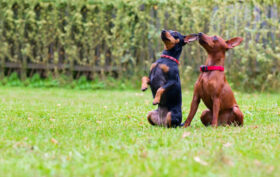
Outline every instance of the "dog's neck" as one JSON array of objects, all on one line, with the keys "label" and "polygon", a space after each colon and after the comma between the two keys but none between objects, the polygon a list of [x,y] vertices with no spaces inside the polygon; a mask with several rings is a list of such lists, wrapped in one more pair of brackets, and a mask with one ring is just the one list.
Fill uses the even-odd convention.
[{"label": "dog's neck", "polygon": [[225,54],[226,53],[208,53],[208,56],[206,60],[205,65],[210,66],[224,66]]},{"label": "dog's neck", "polygon": [[182,50],[182,48],[179,48],[175,47],[169,50],[163,50],[162,54],[165,55],[166,55],[176,58],[178,60],[179,60]]}]

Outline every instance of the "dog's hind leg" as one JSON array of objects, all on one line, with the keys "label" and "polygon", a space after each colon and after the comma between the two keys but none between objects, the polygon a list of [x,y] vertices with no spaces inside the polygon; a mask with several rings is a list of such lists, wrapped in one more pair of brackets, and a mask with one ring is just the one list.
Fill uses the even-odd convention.
[{"label": "dog's hind leg", "polygon": [[[225,110],[221,112],[219,112],[218,119],[218,125],[231,125],[233,121],[235,116],[233,115],[233,111],[231,110]],[[206,126],[212,125],[211,124],[213,120],[213,112],[208,109],[203,111],[200,118],[201,118],[201,122]]]},{"label": "dog's hind leg", "polygon": [[143,76],[145,77],[142,77],[142,83],[141,90],[143,91],[147,90],[148,86],[149,82],[150,84],[150,80],[147,76]]},{"label": "dog's hind leg", "polygon": [[242,112],[241,111],[238,106],[234,106],[233,109],[233,113],[235,114],[235,118],[234,123],[238,125],[238,126],[242,126],[243,124],[243,117],[244,117]]},{"label": "dog's hind leg", "polygon": [[182,106],[177,106],[179,107],[176,107],[170,110],[171,114],[171,120],[170,124],[172,124],[168,127],[172,127],[174,128],[178,126],[180,126],[180,125],[182,121],[182,116],[181,109],[178,109]]},{"label": "dog's hind leg", "polygon": [[211,124],[213,118],[213,114],[210,110],[206,109],[208,110],[204,110],[202,113],[200,118],[202,123],[206,126],[212,125]]},{"label": "dog's hind leg", "polygon": [[147,118],[148,122],[152,125],[158,125],[159,115],[158,110],[153,110],[155,111],[150,111],[148,114]]},{"label": "dog's hind leg", "polygon": [[[233,107],[232,109],[224,110],[219,113],[218,120],[218,125],[236,125],[240,126],[243,125],[243,115],[242,113],[238,107]],[[207,109],[206,111],[205,109],[201,115],[201,122],[206,126],[210,126],[213,119],[213,115],[212,111],[211,111]]]},{"label": "dog's hind leg", "polygon": [[166,127],[171,127],[171,124],[172,116],[171,112],[168,112],[167,108],[165,108],[159,107],[158,109],[153,111],[149,112],[147,117],[148,121],[151,125],[154,125]]}]

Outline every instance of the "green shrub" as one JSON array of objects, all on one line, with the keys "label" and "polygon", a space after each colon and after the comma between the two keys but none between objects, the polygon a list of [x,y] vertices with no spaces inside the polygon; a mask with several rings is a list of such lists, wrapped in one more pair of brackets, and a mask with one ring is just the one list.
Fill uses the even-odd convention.
[{"label": "green shrub", "polygon": [[[280,36],[279,11],[280,1],[273,0],[235,1],[229,0],[225,1],[221,0],[191,0],[187,1],[181,0],[176,1],[170,0],[151,0],[147,1],[137,0],[132,1],[122,0],[102,0],[74,1],[54,0],[50,1],[26,0],[1,0],[0,5],[0,76],[4,71],[5,62],[17,63],[21,64],[21,79],[25,79],[27,75],[28,64],[42,64],[46,66],[54,66],[53,70],[47,69],[47,73],[52,72],[59,80],[51,81],[47,86],[63,85],[73,80],[72,76],[66,81],[63,75],[71,75],[77,65],[90,68],[90,75],[93,80],[101,78],[103,85],[89,85],[83,84],[85,88],[90,87],[101,88],[110,87],[110,82],[106,84],[106,79],[117,75],[120,81],[130,80],[131,84],[138,83],[142,74],[147,74],[150,64],[158,58],[163,48],[159,35],[162,28],[177,30],[185,34],[203,32],[210,34],[217,34],[226,39],[237,36],[241,36],[245,39],[242,45],[228,53],[226,61],[226,69],[228,78],[235,88],[253,90],[277,90],[280,86],[279,60],[280,46]],[[205,52],[198,44],[194,43],[184,48],[181,59],[182,82],[186,85],[193,83],[189,76],[195,76],[199,73],[198,68],[205,61]],[[59,65],[65,66],[62,70]]]},{"label": "green shrub", "polygon": [[23,84],[19,78],[19,77],[17,72],[13,72],[7,79],[7,85],[10,86],[22,86]]}]

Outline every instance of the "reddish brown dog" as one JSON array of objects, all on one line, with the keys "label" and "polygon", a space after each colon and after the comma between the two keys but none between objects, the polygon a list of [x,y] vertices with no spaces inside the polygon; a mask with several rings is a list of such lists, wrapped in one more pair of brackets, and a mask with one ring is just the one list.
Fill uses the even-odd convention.
[{"label": "reddish brown dog", "polygon": [[233,93],[226,79],[225,74],[223,70],[225,58],[225,54],[227,50],[231,49],[240,44],[244,40],[240,37],[236,37],[226,41],[218,36],[209,36],[200,32],[198,35],[200,45],[205,49],[208,54],[205,65],[212,66],[208,68],[222,68],[222,70],[208,70],[205,66],[198,79],[195,85],[193,97],[189,114],[184,124],[184,128],[190,126],[192,120],[196,112],[201,98],[208,109],[202,112],[201,119],[202,123],[206,126],[211,125],[215,127],[219,125],[243,125],[243,115],[241,111],[238,106]]}]

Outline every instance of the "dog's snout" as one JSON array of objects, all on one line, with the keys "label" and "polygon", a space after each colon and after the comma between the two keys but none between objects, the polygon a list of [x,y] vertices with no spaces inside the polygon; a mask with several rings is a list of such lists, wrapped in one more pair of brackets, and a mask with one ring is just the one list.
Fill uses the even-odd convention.
[{"label": "dog's snout", "polygon": [[167,40],[166,33],[167,31],[166,30],[162,30],[161,35],[162,40]]},{"label": "dog's snout", "polygon": [[198,36],[200,37],[204,34],[201,32],[197,34],[199,35]]}]

